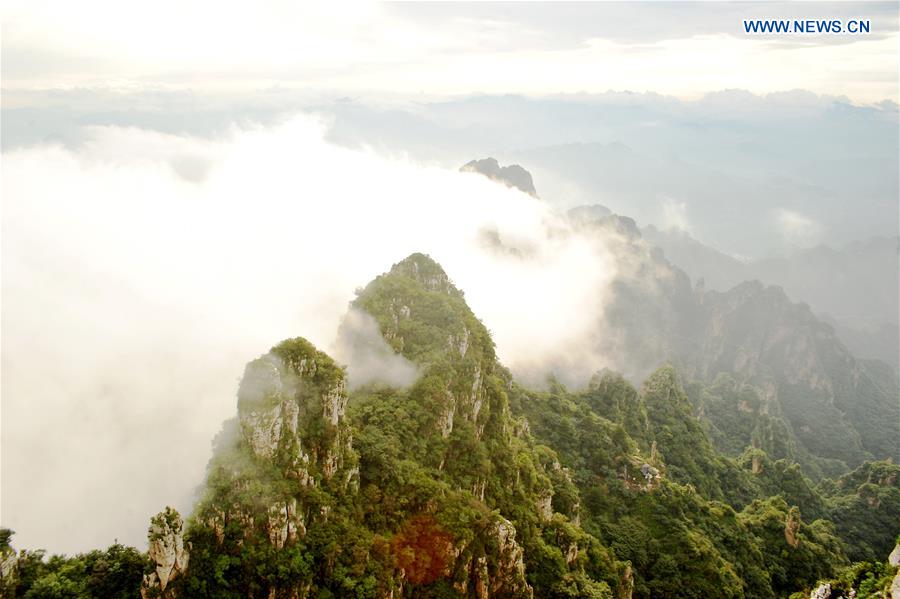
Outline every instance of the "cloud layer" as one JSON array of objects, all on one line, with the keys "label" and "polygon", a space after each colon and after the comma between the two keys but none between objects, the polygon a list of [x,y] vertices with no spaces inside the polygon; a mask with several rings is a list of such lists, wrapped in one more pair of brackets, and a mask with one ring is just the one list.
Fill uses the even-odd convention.
[{"label": "cloud layer", "polygon": [[[127,5],[100,0],[66,3],[37,0],[10,0],[5,7],[3,23],[4,87],[18,89],[108,87],[119,89],[340,89],[351,94],[366,90],[417,95],[423,91],[438,94],[600,92],[610,89],[659,92],[694,98],[710,90],[738,87],[764,93],[801,87],[867,102],[896,98],[898,10],[895,4],[850,2],[804,3],[802,10],[791,3],[696,3],[674,6],[667,3],[530,3],[511,10],[499,3],[404,3],[400,6],[362,2],[337,8],[280,1],[216,3],[207,0],[185,3],[167,0],[144,5]],[[807,35],[749,36],[742,29],[743,18],[872,19],[872,33],[864,36]]]},{"label": "cloud layer", "polygon": [[395,352],[385,340],[374,317],[366,312],[351,307],[344,318],[339,328],[333,350],[333,357],[346,366],[348,385],[351,390],[370,384],[382,384],[394,387],[408,387],[418,378],[419,372],[417,367],[403,356]]},{"label": "cloud layer", "polygon": [[[323,349],[330,348],[354,290],[410,253],[422,250],[440,262],[496,337],[500,358],[516,370],[574,355],[584,373],[604,366],[604,358],[589,351],[616,266],[603,239],[574,232],[541,201],[473,174],[418,165],[406,159],[385,159],[370,151],[353,151],[325,142],[322,124],[298,117],[275,127],[235,129],[218,139],[203,140],[134,129],[103,127],[89,130],[86,141],[73,149],[45,145],[3,153],[2,519],[17,532],[17,546],[72,552],[119,541],[143,546],[149,517],[168,503],[188,512],[220,423],[234,413],[237,382],[245,363],[284,338],[302,334]],[[484,244],[485,230],[506,249]]]}]

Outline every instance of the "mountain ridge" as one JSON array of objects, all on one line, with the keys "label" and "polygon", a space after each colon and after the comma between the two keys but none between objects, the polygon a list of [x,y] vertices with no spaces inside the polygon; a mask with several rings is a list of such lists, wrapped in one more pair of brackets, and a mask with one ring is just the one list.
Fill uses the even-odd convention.
[{"label": "mountain ridge", "polygon": [[[741,464],[717,455],[674,368],[665,366],[647,379],[639,392],[613,373],[598,375],[586,391],[574,394],[557,384],[544,393],[521,388],[496,360],[492,339],[441,267],[424,254],[412,254],[362,289],[350,306],[374,316],[387,343],[420,368],[420,377],[405,390],[374,383],[348,394],[342,368],[301,338],[285,341],[249,365],[238,394],[239,431],[212,460],[207,494],[180,533],[176,516],[164,511],[151,528],[151,555],[157,556],[155,572],[144,579],[144,597],[263,595],[277,598],[352,593],[358,596],[582,597],[689,596],[712,593],[731,597],[770,596],[815,583],[848,562],[842,542],[822,520],[809,521],[781,496],[764,498],[759,485],[779,469],[761,451]],[[799,471],[792,471],[803,492],[791,497],[813,516],[828,511]],[[898,508],[896,474],[880,478],[879,513]],[[870,503],[846,503],[845,518],[858,519]],[[172,559],[172,547],[188,547],[189,557]],[[781,554],[762,551],[761,541],[783,547]],[[854,483],[837,483],[832,490],[841,499],[840,490]],[[675,508],[678,518],[658,514]],[[223,568],[219,555],[232,556]]]}]

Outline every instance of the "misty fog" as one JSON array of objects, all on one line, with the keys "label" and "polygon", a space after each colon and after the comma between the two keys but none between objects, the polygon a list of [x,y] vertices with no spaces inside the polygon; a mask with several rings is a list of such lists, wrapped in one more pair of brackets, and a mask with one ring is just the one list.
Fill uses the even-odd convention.
[{"label": "misty fog", "polygon": [[[328,352],[355,290],[415,250],[430,254],[441,263],[495,337],[500,359],[520,374],[541,379],[536,365],[568,363],[581,378],[605,365],[605,359],[591,351],[588,337],[598,332],[607,287],[617,274],[615,261],[603,239],[575,231],[544,202],[478,175],[340,147],[324,140],[326,128],[320,121],[301,116],[271,127],[236,127],[210,140],[130,128],[98,127],[85,132],[85,141],[73,148],[49,144],[9,150],[3,154],[3,517],[20,545],[70,553],[118,541],[145,547],[147,519],[166,503],[188,513],[217,431],[234,410],[237,383],[246,363],[286,337],[304,336]],[[387,358],[394,370],[387,382],[409,381],[413,372],[380,349],[382,355],[360,361],[343,353],[353,384],[370,379],[366,369]],[[515,251],[501,252],[484,243],[484,230]],[[344,320],[363,336],[370,324]]]}]

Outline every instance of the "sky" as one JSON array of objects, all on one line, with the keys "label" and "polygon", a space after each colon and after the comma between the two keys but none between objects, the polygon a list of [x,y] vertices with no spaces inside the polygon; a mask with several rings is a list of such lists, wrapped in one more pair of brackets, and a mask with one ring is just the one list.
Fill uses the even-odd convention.
[{"label": "sky", "polygon": [[[898,9],[896,3],[643,2],[561,3],[366,3],[228,2],[168,0],[153,3],[86,1],[8,0],[3,7],[3,98],[7,107],[23,101],[22,91],[92,88],[132,91],[191,89],[241,91],[277,88],[393,95],[491,93],[554,94],[615,90],[648,91],[690,99],[718,89],[739,88],[760,94],[801,88],[828,95],[844,96],[860,104],[897,98]],[[743,34],[742,19],[771,18],[870,18],[873,32],[864,36],[799,35],[757,36]]]}]

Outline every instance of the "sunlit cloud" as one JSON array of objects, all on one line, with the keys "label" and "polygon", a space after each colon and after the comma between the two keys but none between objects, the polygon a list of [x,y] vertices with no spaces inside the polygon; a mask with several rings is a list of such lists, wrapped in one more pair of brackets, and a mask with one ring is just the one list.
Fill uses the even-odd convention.
[{"label": "sunlit cloud", "polygon": [[[414,94],[603,92],[610,89],[659,92],[691,99],[715,89],[740,88],[762,93],[801,88],[867,103],[897,98],[897,15],[885,12],[875,15],[876,34],[833,43],[817,38],[791,39],[742,35],[739,26],[741,13],[714,3],[696,8],[676,25],[666,6],[634,8],[614,3],[601,3],[602,14],[587,6],[583,19],[598,19],[593,36],[589,25],[578,24],[578,8],[565,11],[566,19],[547,19],[542,30],[539,22],[485,14],[466,17],[466,4],[456,8],[452,19],[416,18],[431,9],[424,5],[400,9],[364,1],[339,9],[284,2],[251,3],[167,2],[139,5],[95,1],[83,3],[9,1],[3,20],[4,85],[6,89],[97,87],[120,89],[255,89],[276,86],[323,90],[374,91]],[[645,22],[645,35],[634,22]]]},{"label": "sunlit cloud", "polygon": [[788,247],[809,247],[819,242],[824,231],[824,227],[812,218],[793,210],[781,209],[775,212],[776,223]]},{"label": "sunlit cloud", "polygon": [[[3,153],[3,487],[3,524],[16,530],[20,545],[69,552],[103,546],[114,540],[142,546],[149,517],[167,503],[189,512],[216,430],[234,410],[236,385],[244,364],[286,337],[303,336],[327,351],[357,289],[414,251],[426,252],[439,261],[495,336],[499,357],[516,372],[536,375],[536,367],[564,363],[584,379],[607,362],[592,347],[616,265],[603,238],[574,231],[542,201],[482,177],[342,148],[324,141],[321,122],[298,117],[275,127],[234,129],[225,137],[203,140],[136,129],[94,128],[76,149],[42,145]],[[415,374],[392,359],[393,382],[410,383]],[[521,251],[505,252],[483,242],[488,228],[503,246]],[[372,363],[363,361],[351,373],[364,383]],[[91,501],[64,501],[65,497],[90,497]]]}]

